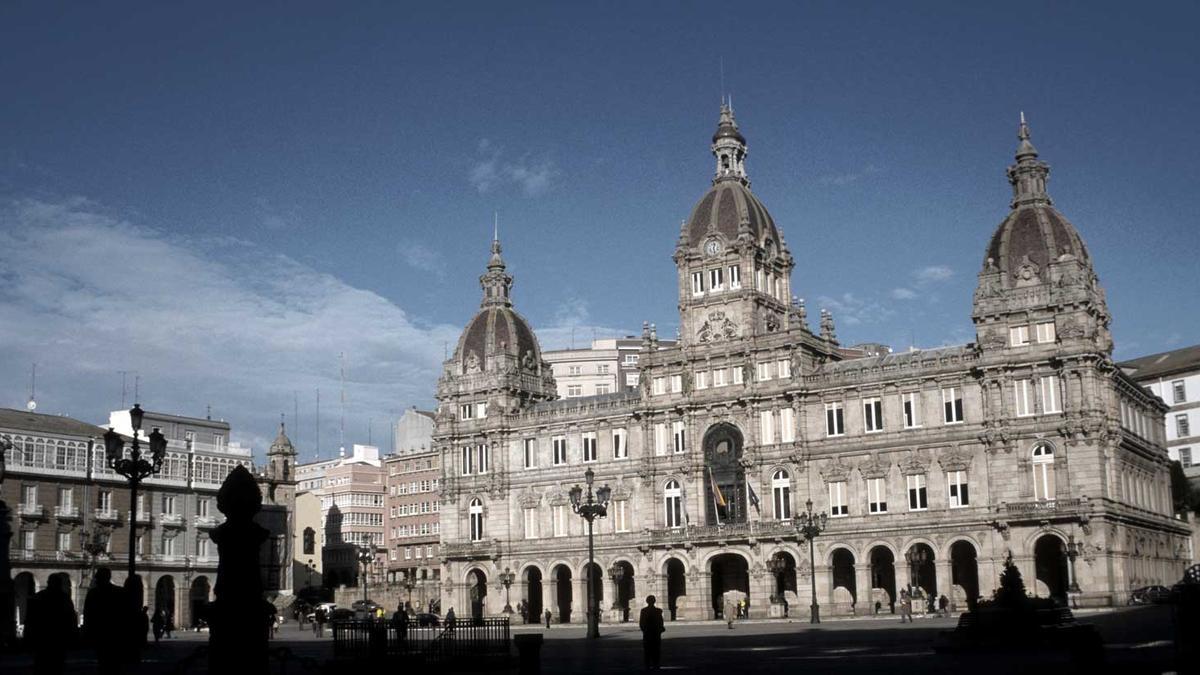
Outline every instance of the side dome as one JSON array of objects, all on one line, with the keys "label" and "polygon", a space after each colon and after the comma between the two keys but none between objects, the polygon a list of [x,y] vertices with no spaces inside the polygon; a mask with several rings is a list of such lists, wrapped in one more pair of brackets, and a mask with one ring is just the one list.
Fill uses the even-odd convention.
[{"label": "side dome", "polygon": [[1006,288],[1041,282],[1052,263],[1074,259],[1091,268],[1090,254],[1076,228],[1055,208],[1046,188],[1050,167],[1038,159],[1038,154],[1031,142],[1029,128],[1022,114],[1018,135],[1019,145],[1016,154],[1016,163],[1006,170],[1013,190],[1012,210],[993,233],[983,260],[983,272],[1000,271],[1001,286]]},{"label": "side dome", "polygon": [[541,363],[541,350],[535,335],[525,319],[510,307],[490,306],[481,309],[470,322],[460,337],[455,353],[455,359],[463,374],[504,370],[507,364],[514,364],[522,370],[536,371]]},{"label": "side dome", "polygon": [[781,241],[775,223],[764,205],[741,181],[717,181],[701,198],[692,211],[686,226],[687,237],[694,247],[700,248],[711,234],[720,234],[729,242],[735,242],[743,232],[742,223],[746,225],[746,232],[756,244],[781,250]]}]

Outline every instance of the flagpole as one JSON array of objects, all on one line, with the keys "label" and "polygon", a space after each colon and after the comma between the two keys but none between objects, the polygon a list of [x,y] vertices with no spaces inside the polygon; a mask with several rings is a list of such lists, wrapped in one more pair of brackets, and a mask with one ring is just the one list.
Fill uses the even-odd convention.
[{"label": "flagpole", "polygon": [[715,522],[718,527],[722,525],[719,512],[717,498],[717,488],[715,482],[715,476],[713,475],[711,467],[706,467],[709,475],[710,483],[710,492],[712,493],[712,497],[714,512],[714,518]]}]

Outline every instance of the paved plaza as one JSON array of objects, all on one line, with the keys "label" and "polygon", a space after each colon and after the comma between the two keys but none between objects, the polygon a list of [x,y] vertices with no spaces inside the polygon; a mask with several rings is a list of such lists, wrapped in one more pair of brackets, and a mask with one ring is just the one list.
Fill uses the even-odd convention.
[{"label": "paved plaza", "polygon": [[[815,626],[804,620],[738,622],[732,630],[719,622],[668,623],[663,646],[663,670],[670,672],[770,673],[779,672],[940,672],[1001,673],[1071,672],[1066,661],[1029,656],[1015,647],[1008,654],[951,657],[934,653],[934,643],[939,632],[953,629],[956,618],[926,618],[907,625],[891,618],[834,619]],[[1169,607],[1148,607],[1078,614],[1078,620],[1096,625],[1106,641],[1104,672],[1157,673],[1170,672],[1173,654],[1171,612]],[[546,635],[542,655],[542,673],[622,673],[642,671],[640,636],[635,624],[601,625],[602,638],[593,642],[585,639],[583,626],[513,627],[514,634],[538,632]],[[316,665],[332,657],[332,639],[314,639],[310,630],[299,630],[291,623],[280,630],[272,644],[275,653],[286,658],[286,673],[317,672]],[[177,637],[149,647],[139,673],[208,672],[204,658],[196,658],[192,667],[179,671],[180,664],[206,645],[207,634],[177,633]],[[94,673],[95,664],[90,651],[74,650],[69,657],[68,673]],[[0,671],[7,673],[32,672],[29,657],[6,657],[0,661]]]}]

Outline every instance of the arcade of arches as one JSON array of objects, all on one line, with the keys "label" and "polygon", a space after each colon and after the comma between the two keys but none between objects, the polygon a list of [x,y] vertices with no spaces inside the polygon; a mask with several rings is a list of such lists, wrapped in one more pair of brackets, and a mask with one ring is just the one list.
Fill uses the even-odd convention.
[{"label": "arcade of arches", "polygon": [[[161,574],[151,571],[149,575],[152,586],[146,582],[146,577],[140,574],[144,585],[141,590],[143,602],[152,614],[163,608],[168,614],[178,629],[189,628],[205,618],[209,604],[213,599],[212,584],[208,576]],[[29,602],[34,594],[56,581],[66,588],[77,612],[82,613],[88,589],[91,585],[91,575],[83,570],[73,574],[47,570],[37,573],[25,571],[15,574],[13,580],[17,623],[23,625],[27,615]],[[112,582],[118,586],[124,585],[125,575],[123,571],[113,569]]]}]

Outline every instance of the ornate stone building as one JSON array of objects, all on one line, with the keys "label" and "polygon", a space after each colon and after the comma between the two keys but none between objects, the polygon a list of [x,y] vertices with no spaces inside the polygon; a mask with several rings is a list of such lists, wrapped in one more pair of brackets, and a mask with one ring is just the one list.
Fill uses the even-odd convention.
[{"label": "ornate stone building", "polygon": [[[1016,161],[1008,170],[1012,209],[996,229],[983,255],[973,313],[978,339],[963,346],[868,356],[839,346],[832,315],[822,311],[814,333],[803,305],[791,295],[792,256],[778,226],[750,188],[745,161],[748,148],[729,107],[723,106],[712,144],[717,176],[682,226],[673,258],[678,271],[681,342],[666,348],[649,325],[643,329],[638,390],[560,400],[532,329],[512,307],[511,285],[497,240],[482,281],[483,306],[466,328],[439,382],[434,445],[443,455],[442,515],[443,605],[463,615],[500,612],[507,601],[500,574],[513,572],[512,603],[528,600],[532,615],[550,609],[559,621],[583,621],[587,577],[606,612],[653,592],[677,619],[719,616],[722,595],[733,590],[747,596],[751,617],[778,614],[786,597],[793,611],[808,607],[812,574],[824,612],[871,612],[877,599],[886,608],[907,584],[962,602],[993,590],[1003,558],[1011,552],[1033,592],[1064,598],[1077,585],[1076,602],[1116,603],[1134,586],[1177,580],[1185,562],[1188,529],[1172,518],[1161,403],[1113,366],[1106,299],[1078,231],[1053,205],[1045,189],[1049,168],[1039,159],[1022,118]],[[589,468],[613,490],[608,517],[596,522],[596,574],[588,576],[585,523],[571,512],[567,492]],[[814,511],[829,514],[827,530],[815,539],[815,565],[792,522],[810,499]]]}]

